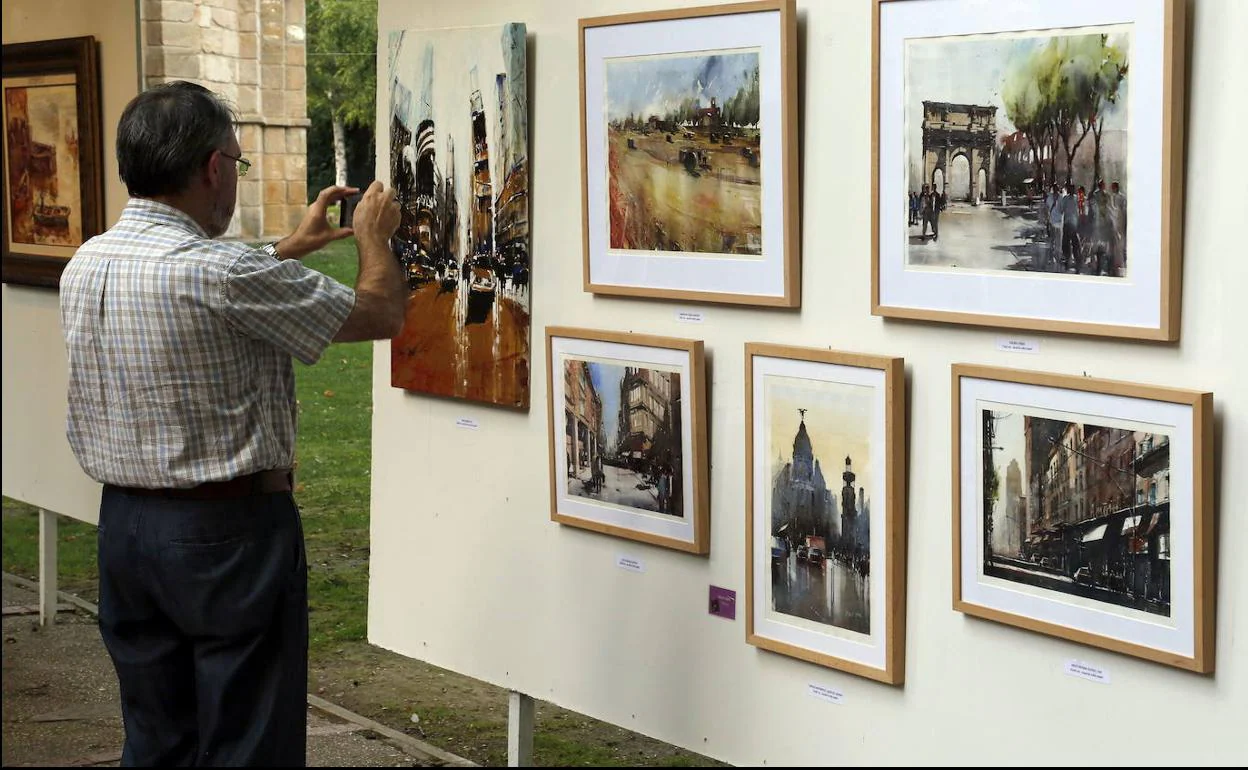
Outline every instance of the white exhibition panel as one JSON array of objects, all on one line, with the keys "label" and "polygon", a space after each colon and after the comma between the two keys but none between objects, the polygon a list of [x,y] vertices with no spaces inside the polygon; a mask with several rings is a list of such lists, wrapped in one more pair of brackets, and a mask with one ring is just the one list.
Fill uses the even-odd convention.
[{"label": "white exhibition panel", "polygon": [[[1248,538],[1243,502],[1248,496],[1248,448],[1248,359],[1239,336],[1248,323],[1248,265],[1240,233],[1248,194],[1239,162],[1248,110],[1238,94],[1248,92],[1248,2],[1204,0],[1189,3],[1189,98],[1182,341],[1166,345],[884,320],[870,315],[870,207],[871,1],[798,2],[803,302],[800,312],[599,297],[582,292],[577,19],[699,3],[646,0],[480,0],[470,3],[380,1],[381,30],[527,23],[530,62],[533,294],[532,409],[523,413],[404,393],[389,386],[389,345],[375,346],[370,641],[379,645],[740,765],[977,764],[1187,764],[1248,762],[1242,727],[1248,708],[1248,660],[1234,643],[1248,637],[1248,564],[1236,551]],[[1212,391],[1215,395],[1219,542],[1216,669],[1209,678],[952,611],[950,364],[955,362],[979,363]],[[892,687],[749,646],[745,640],[744,342],[772,342],[905,357],[908,377],[908,558],[905,686]],[[550,324],[704,339],[708,364],[711,482],[711,555],[702,558],[550,522],[544,330]],[[737,591],[737,619],[730,622],[707,613],[708,584]],[[1111,682],[1098,684],[1063,673],[1070,659],[1103,668]],[[998,349],[1001,338],[1034,340],[1036,355]],[[811,694],[811,684],[843,693],[839,706]],[[379,137],[377,169],[388,169],[387,142]],[[641,573],[616,566],[620,555],[641,561]],[[678,311],[702,312],[702,323],[679,322]],[[477,429],[456,427],[460,416],[477,421]]]},{"label": "white exhibition panel", "polygon": [[[100,486],[84,474],[73,457],[65,436],[67,359],[60,328],[58,296],[55,290],[4,284],[2,290],[3,390],[3,494],[56,513],[92,523],[98,520]],[[137,8],[134,0],[5,0],[3,7],[3,40],[4,44],[90,35],[97,37],[100,63],[105,224],[115,222],[126,202],[126,191],[118,177],[114,148],[118,121],[126,103],[138,92]]]}]

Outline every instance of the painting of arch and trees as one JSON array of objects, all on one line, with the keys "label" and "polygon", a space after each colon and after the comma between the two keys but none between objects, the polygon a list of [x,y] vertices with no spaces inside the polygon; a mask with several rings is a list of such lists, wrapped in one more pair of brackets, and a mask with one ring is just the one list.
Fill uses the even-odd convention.
[{"label": "painting of arch and trees", "polygon": [[905,45],[905,102],[907,173],[907,211],[906,267],[915,270],[1025,271],[1082,280],[1121,280],[1128,276],[1129,143],[1131,24],[1062,30],[911,39]]},{"label": "painting of arch and trees", "polygon": [[609,245],[614,250],[642,252],[672,251],[703,256],[762,257],[762,174],[760,108],[759,55],[757,48],[617,58],[605,61],[605,109],[608,173]]}]

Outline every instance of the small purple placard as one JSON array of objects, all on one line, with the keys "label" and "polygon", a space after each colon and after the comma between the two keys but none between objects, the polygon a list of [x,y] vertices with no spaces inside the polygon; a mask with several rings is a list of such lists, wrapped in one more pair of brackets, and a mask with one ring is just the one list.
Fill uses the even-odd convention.
[{"label": "small purple placard", "polygon": [[735,606],[736,600],[734,591],[710,585],[709,598],[709,613],[721,617],[731,620],[735,620]]}]

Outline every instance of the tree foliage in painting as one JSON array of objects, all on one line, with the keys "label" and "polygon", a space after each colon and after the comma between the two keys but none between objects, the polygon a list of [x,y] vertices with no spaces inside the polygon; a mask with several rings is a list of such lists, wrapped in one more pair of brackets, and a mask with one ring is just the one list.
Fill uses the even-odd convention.
[{"label": "tree foliage in painting", "polygon": [[[1002,101],[1009,118],[1030,143],[1036,180],[1057,181],[1056,163],[1059,147],[1066,161],[1065,184],[1072,183],[1073,158],[1090,133],[1094,143],[1094,181],[1101,178],[1100,142],[1106,108],[1117,102],[1128,71],[1126,52],[1109,42],[1106,34],[1054,37],[1044,46],[1016,62],[1005,77],[1002,89]],[[1048,173],[1042,168],[1045,155],[1049,161]]]}]

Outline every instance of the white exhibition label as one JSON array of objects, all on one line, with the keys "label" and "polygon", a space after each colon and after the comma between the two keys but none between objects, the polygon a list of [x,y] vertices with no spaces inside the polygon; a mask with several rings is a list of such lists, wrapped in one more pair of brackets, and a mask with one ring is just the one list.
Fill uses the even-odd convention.
[{"label": "white exhibition label", "polygon": [[639,559],[634,557],[620,554],[617,557],[616,565],[622,569],[634,572],[641,573],[645,571],[643,562]]},{"label": "white exhibition label", "polygon": [[678,322],[689,323],[703,323],[705,319],[704,314],[699,311],[677,310],[674,316]]},{"label": "white exhibition label", "polygon": [[1065,664],[1065,672],[1069,675],[1078,677],[1104,684],[1110,684],[1110,678],[1109,673],[1104,669],[1076,660],[1068,659]]},{"label": "white exhibition label", "polygon": [[479,422],[475,419],[467,417],[461,417],[456,420],[456,426],[460,428],[475,430],[480,427]]},{"label": "white exhibition label", "polygon": [[1039,339],[1022,337],[997,337],[997,348],[1002,351],[1009,352],[1039,353],[1040,349]]},{"label": "white exhibition label", "polygon": [[843,704],[845,696],[843,692],[814,683],[808,683],[808,694],[818,699],[838,705]]}]

